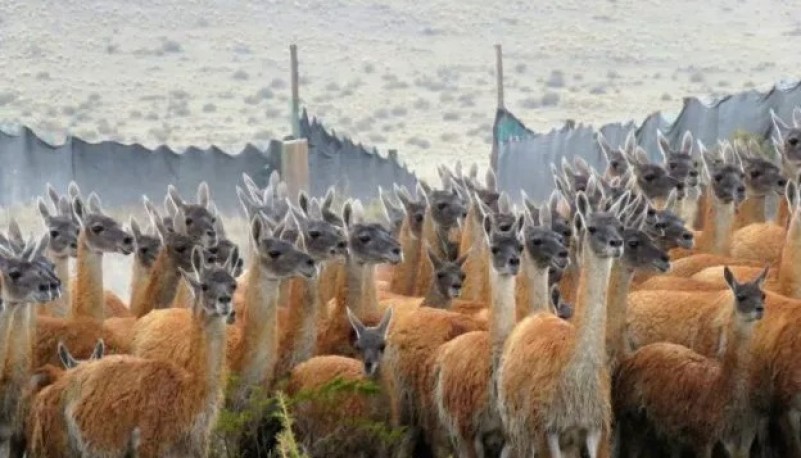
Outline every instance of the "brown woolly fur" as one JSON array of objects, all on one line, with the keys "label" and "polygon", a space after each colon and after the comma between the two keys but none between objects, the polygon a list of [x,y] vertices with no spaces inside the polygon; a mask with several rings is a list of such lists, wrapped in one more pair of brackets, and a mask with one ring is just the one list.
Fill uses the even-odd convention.
[{"label": "brown woolly fur", "polygon": [[422,251],[421,244],[422,241],[420,237],[413,234],[409,219],[414,215],[407,215],[404,219],[400,230],[399,241],[401,244],[403,255],[403,261],[392,269],[392,274],[389,289],[392,293],[404,295],[412,295],[416,282],[416,277]]},{"label": "brown woolly fur", "polygon": [[[731,457],[748,458],[757,427],[757,419],[751,405],[748,378],[751,351],[750,342],[754,323],[761,319],[764,308],[761,287],[768,270],[764,268],[753,282],[738,284],[729,270],[725,270],[726,282],[733,291],[724,307],[728,315],[725,326],[726,344],[718,360],[705,357],[684,346],[666,342],[647,345],[639,349],[622,362],[615,384],[615,411],[625,424],[636,422],[627,426],[642,428],[640,417],[647,420],[657,433],[674,441],[674,446],[683,444],[691,447],[697,456],[711,458],[713,445],[719,441],[723,442]],[[663,384],[666,379],[671,381],[669,385]]]},{"label": "brown woolly fur", "polygon": [[[301,400],[293,407],[293,415],[298,436],[313,446],[308,452],[313,456],[339,457],[366,456],[380,456],[381,448],[366,425],[374,422],[389,423],[391,414],[388,408],[388,397],[383,388],[377,395],[365,394],[356,388],[369,382],[364,372],[362,363],[355,359],[333,355],[315,357],[300,364],[291,371],[287,387],[288,394]],[[345,389],[324,397],[314,396],[316,392],[326,389],[333,382],[339,382],[343,385],[351,385],[355,388]],[[327,444],[326,438],[333,441]],[[305,400],[304,394],[310,398]]]},{"label": "brown woolly fur", "polygon": [[639,284],[632,286],[632,291],[646,291],[650,290],[655,291],[659,290],[678,291],[719,291],[723,288],[715,284],[701,281],[692,278],[688,278],[668,276],[655,276]]},{"label": "brown woolly fur", "polygon": [[526,318],[515,327],[506,342],[497,375],[497,406],[510,447],[520,456],[545,453],[541,444],[548,443],[551,454],[558,453],[560,439],[582,434],[590,456],[595,458],[605,447],[600,441],[610,432],[611,412],[610,372],[607,364],[606,337],[607,296],[613,260],[622,254],[622,228],[614,215],[619,211],[619,201],[608,213],[590,214],[590,205],[583,193],[578,193],[576,201],[583,228],[592,227],[591,233],[585,230],[582,235],[581,272],[577,288],[575,314],[568,322],[550,313],[537,313]]},{"label": "brown woolly fur", "polygon": [[756,223],[744,227],[736,231],[732,236],[731,256],[741,260],[752,260],[767,263],[775,264],[779,258],[783,246],[783,242],[786,236],[785,226],[780,226],[773,223]]},{"label": "brown woolly fur", "polygon": [[707,253],[696,254],[679,259],[671,263],[672,267],[669,276],[674,277],[683,277],[688,278],[706,268],[711,266],[724,265],[743,265],[753,267],[764,267],[765,263],[758,261],[749,261],[744,259]]},{"label": "brown woolly fur", "polygon": [[460,254],[468,253],[464,267],[466,278],[461,297],[466,300],[488,303],[488,287],[489,259],[481,222],[482,215],[479,206],[478,198],[474,197],[471,202],[462,232],[459,250]]},{"label": "brown woolly fur", "polygon": [[422,233],[422,244],[419,246],[420,252],[417,257],[418,261],[416,272],[415,286],[412,295],[417,296],[423,296],[429,289],[433,273],[433,269],[425,254],[426,246],[431,246],[439,257],[446,257],[446,253],[442,250],[443,245],[447,242],[447,236],[442,235],[433,219],[432,210],[428,205],[424,218]]},{"label": "brown woolly fur", "polygon": [[[201,271],[196,262],[193,288],[199,297],[192,311],[192,326],[188,339],[193,352],[186,370],[168,362],[142,359],[130,356],[110,356],[100,360],[80,365],[66,375],[52,387],[64,387],[60,391],[64,417],[70,436],[71,453],[96,456],[122,456],[128,448],[132,431],[139,427],[141,438],[140,457],[154,457],[175,455],[188,456],[205,456],[208,452],[208,438],[222,400],[222,387],[224,379],[225,319],[230,310],[231,298],[235,284],[229,272],[214,268]],[[201,283],[205,286],[201,293]]]},{"label": "brown woolly fur", "polygon": [[37,320],[33,367],[39,367],[45,364],[59,364],[58,356],[55,350],[60,341],[64,343],[77,358],[84,359],[90,356],[98,339],[104,339],[109,354],[130,353],[129,341],[116,333],[110,328],[91,319],[80,318],[76,319],[62,319],[40,316]]},{"label": "brown woolly fur", "polygon": [[78,240],[79,245],[76,266],[76,279],[70,313],[70,317],[90,317],[102,322],[104,318],[104,293],[102,279],[102,254],[94,252],[88,245],[86,239],[86,230],[82,230]]},{"label": "brown woolly fur", "polygon": [[117,317],[119,318],[132,316],[131,312],[121,298],[111,291],[104,291],[104,311],[106,317]]},{"label": "brown woolly fur", "polygon": [[390,330],[385,358],[386,371],[391,373],[400,404],[400,413],[403,423],[419,428],[431,439],[435,437],[439,423],[434,398],[434,366],[437,349],[443,344],[463,334],[483,329],[476,321],[460,313],[428,307],[422,307],[404,317],[396,318]]}]

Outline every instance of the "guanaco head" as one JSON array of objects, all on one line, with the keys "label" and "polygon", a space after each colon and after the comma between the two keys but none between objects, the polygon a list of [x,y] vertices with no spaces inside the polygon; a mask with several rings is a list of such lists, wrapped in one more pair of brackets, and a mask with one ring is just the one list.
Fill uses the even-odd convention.
[{"label": "guanaco head", "polygon": [[424,191],[425,199],[429,208],[432,219],[436,226],[445,231],[458,226],[463,221],[467,214],[467,196],[462,194],[458,186],[448,179],[444,179],[444,189],[431,189],[426,184],[421,182],[421,187]]},{"label": "guanaco head", "polygon": [[449,299],[453,299],[459,297],[466,275],[463,270],[463,266],[467,258],[468,253],[465,253],[454,261],[442,260],[431,248],[427,246],[428,259],[433,268],[434,274],[434,278],[433,287],[436,287],[441,296]]},{"label": "guanaco head", "polygon": [[426,209],[426,201],[424,197],[424,191],[419,184],[416,189],[417,195],[416,199],[412,197],[404,186],[399,187],[394,184],[394,190],[397,197],[401,203],[405,211],[405,216],[407,225],[410,229],[411,235],[417,238],[421,238]]},{"label": "guanaco head", "polygon": [[551,288],[551,295],[550,293],[551,304],[554,313],[559,317],[565,320],[569,320],[572,316],[574,311],[574,305],[569,303],[564,302],[558,285],[553,285]]},{"label": "guanaco head", "polygon": [[623,219],[624,227],[623,233],[624,251],[621,261],[624,266],[631,271],[643,269],[655,269],[660,272],[667,272],[670,268],[670,260],[668,254],[655,243],[645,230],[646,211],[641,211],[635,203],[633,208],[628,210]]},{"label": "guanaco head", "polygon": [[80,224],[81,230],[84,235],[83,240],[89,250],[98,253],[119,253],[125,255],[131,254],[134,249],[134,239],[132,235],[123,229],[117,221],[106,215],[101,206],[100,198],[94,192],[89,195],[86,205],[79,196],[73,199],[73,207],[76,218]]},{"label": "guanaco head", "polygon": [[580,191],[586,192],[588,183],[591,173],[591,169],[587,163],[583,158],[576,156],[572,166],[565,157],[562,158],[561,167],[561,174],[557,169],[555,164],[551,163],[551,168],[554,178],[559,181],[557,184],[565,192],[575,193]]},{"label": "guanaco head", "polygon": [[387,333],[392,319],[393,311],[391,307],[387,308],[381,320],[377,326],[373,327],[368,327],[363,324],[355,314],[354,315],[348,306],[347,311],[347,315],[351,325],[356,335],[355,348],[361,355],[363,361],[365,374],[369,377],[376,376],[385,350]]},{"label": "guanaco head", "polygon": [[656,164],[650,162],[644,149],[637,147],[633,153],[627,155],[627,159],[636,179],[637,186],[645,196],[652,200],[661,200],[667,198],[671,190],[678,189],[683,197],[684,183],[671,176],[668,172],[662,165]]},{"label": "guanaco head", "polygon": [[769,160],[761,156],[746,145],[736,145],[735,152],[739,157],[742,162],[745,174],[745,181],[748,195],[755,196],[763,196],[771,194],[783,194],[788,181],[782,174],[781,168],[776,164]]},{"label": "guanaco head", "polygon": [[527,208],[524,212],[525,221],[524,238],[525,256],[528,261],[533,263],[539,269],[544,269],[552,266],[562,271],[569,263],[569,252],[563,242],[563,236],[557,233],[553,228],[552,214],[547,208],[539,209],[535,206],[537,217],[537,221]]},{"label": "guanaco head", "polygon": [[722,157],[718,156],[711,152],[706,151],[701,144],[701,150],[702,160],[707,178],[715,197],[723,203],[728,204],[733,203],[738,204],[744,200],[746,196],[746,189],[744,181],[745,175],[739,162],[735,156],[733,150],[724,148]]},{"label": "guanaco head", "polygon": [[54,269],[40,261],[49,243],[49,234],[46,233],[36,241],[29,241],[20,251],[15,251],[4,246],[0,247],[0,275],[2,275],[2,301],[4,306],[19,304],[42,303],[54,300],[60,295],[60,283]]},{"label": "guanaco head", "polygon": [[397,239],[393,238],[388,228],[380,223],[369,223],[365,221],[364,210],[359,200],[347,202],[343,208],[343,219],[348,235],[349,256],[357,262],[363,264],[379,264],[384,263],[397,264],[402,261],[402,253],[400,244]]},{"label": "guanaco head", "polygon": [[[598,131],[596,138],[599,147],[607,163],[607,167],[604,173],[607,178],[622,177],[628,170],[628,164],[625,159],[624,154],[622,149],[616,149],[611,147],[602,133]],[[634,129],[628,134],[634,142]],[[627,143],[629,141],[627,136]]]},{"label": "guanaco head", "polygon": [[[73,357],[69,350],[63,342],[59,341],[57,348],[59,358],[62,364],[65,369],[71,369],[76,367],[83,362]],[[92,361],[101,359],[105,354],[105,345],[103,339],[98,339],[92,353],[89,358],[83,361]]]},{"label": "guanaco head", "polygon": [[748,322],[756,321],[762,318],[764,311],[765,294],[761,288],[768,274],[769,266],[766,266],[760,274],[753,281],[742,283],[738,282],[729,268],[725,265],[724,270],[724,278],[732,292],[734,297],[734,303],[736,311],[743,321]]},{"label": "guanaco head", "polygon": [[570,204],[565,201],[561,191],[554,189],[549,197],[547,204],[541,208],[528,197],[524,190],[522,193],[522,200],[533,221],[539,221],[539,215],[540,211],[550,211],[551,216],[551,229],[562,237],[562,242],[567,249],[572,245],[574,232],[570,221],[562,214],[570,211]]},{"label": "guanaco head", "polygon": [[142,231],[137,220],[132,215],[129,224],[134,238],[135,254],[134,254],[136,262],[148,269],[152,267],[162,247],[160,238]]},{"label": "guanaco head", "polygon": [[691,249],[694,245],[694,236],[692,232],[686,228],[684,220],[666,207],[665,209],[660,210],[651,205],[646,203],[646,214],[643,228],[652,240],[655,240],[662,250],[669,250],[678,247],[686,249]]},{"label": "guanaco head", "polygon": [[667,171],[670,176],[683,183],[688,187],[693,187],[698,186],[701,169],[701,163],[699,159],[693,155],[693,137],[691,131],[687,131],[683,134],[681,145],[679,149],[673,149],[665,136],[658,129],[657,134],[659,149],[662,154]]},{"label": "guanaco head", "polygon": [[582,191],[576,194],[576,210],[575,225],[582,235],[581,241],[582,245],[587,244],[592,252],[600,258],[619,258],[623,252],[622,225],[619,219],[623,210],[623,202],[627,200],[627,195],[623,196],[615,202],[608,205],[603,205],[598,211],[592,207],[587,197]]},{"label": "guanaco head", "polygon": [[[266,216],[257,213],[251,221],[250,238],[261,266],[267,277],[278,280],[300,275],[310,278],[317,274],[317,269],[313,258],[302,249],[303,241],[303,236],[297,233],[296,227],[294,242],[282,238],[283,227],[272,224]],[[293,212],[288,212],[284,218],[288,219],[294,219]],[[294,228],[288,228],[290,232]]]},{"label": "guanaco head", "polygon": [[[53,261],[47,256],[45,252],[37,252],[33,254],[32,262],[39,272],[43,279],[49,280],[51,298],[59,298],[62,293],[62,283],[56,274],[56,267]],[[0,247],[6,251],[18,255],[24,252],[31,242],[24,240],[22,234],[21,230],[16,220],[12,218],[9,222],[8,237],[0,233]]]},{"label": "guanaco head", "polygon": [[[280,176],[277,170],[273,170],[269,178],[267,186],[261,190],[250,177],[249,175],[243,173],[243,178],[247,191],[247,193],[237,186],[237,193],[247,218],[250,219],[258,213],[263,213],[270,219],[274,221],[279,221],[283,219],[289,210],[289,203],[287,199],[287,184],[281,181]],[[333,191],[329,189],[329,194]]]},{"label": "guanaco head", "polygon": [[490,255],[490,264],[496,273],[502,276],[516,276],[519,270],[524,247],[523,240],[523,234],[524,220],[522,216],[518,218],[514,225],[509,230],[505,231],[500,230],[496,223],[494,214],[485,215],[483,224]]},{"label": "guanaco head", "polygon": [[[232,241],[228,237],[223,224],[222,218],[218,216],[214,224],[215,230],[217,237],[216,244],[206,249],[209,258],[214,258],[214,262],[223,262],[228,259],[231,254],[234,250],[238,250],[238,246]],[[241,257],[237,256],[234,268],[234,276],[239,277],[242,273],[244,269],[244,261]],[[211,203],[211,213],[219,215],[215,205]]]},{"label": "guanaco head", "polygon": [[233,309],[232,299],[237,286],[236,280],[233,275],[239,254],[236,248],[221,265],[206,263],[201,246],[195,246],[192,253],[192,271],[188,273],[185,269],[180,269],[181,274],[189,284],[196,299],[194,307],[196,312],[202,312],[208,317],[222,318],[227,320]]},{"label": "guanaco head", "polygon": [[[156,228],[156,232],[159,238],[162,247],[172,264],[178,268],[190,271],[192,267],[192,255],[193,249],[196,244],[195,239],[188,234],[182,209],[177,209],[173,221],[173,229],[167,227],[154,205],[144,196],[144,205],[151,221],[151,225]],[[215,262],[216,256],[204,251],[204,254],[207,262]]]},{"label": "guanaco head", "polygon": [[316,198],[308,199],[306,205],[298,211],[294,209],[297,220],[304,239],[306,252],[317,262],[323,262],[341,256],[347,255],[347,238],[343,229],[327,221],[323,215],[320,203]]},{"label": "guanaco head", "polygon": [[801,110],[797,106],[793,112],[792,127],[784,121],[771,109],[771,115],[775,131],[774,139],[785,160],[789,163],[796,172],[801,166]]},{"label": "guanaco head", "polygon": [[[465,188],[470,196],[479,200],[486,206],[494,211],[498,211],[498,201],[500,197],[497,187],[497,177],[492,169],[487,169],[485,180],[485,185],[482,186],[477,179],[477,164],[473,164],[471,168],[470,175],[462,180]],[[482,222],[482,217],[477,215],[479,224]]]},{"label": "guanaco head", "polygon": [[[51,197],[59,197],[56,201],[56,211],[53,213],[43,199],[39,198],[37,204],[39,212],[42,217],[46,227],[50,234],[50,242],[49,251],[54,258],[77,257],[78,240],[78,236],[80,232],[80,227],[74,216],[69,199],[65,196],[59,196],[55,195]],[[48,185],[49,190],[53,188]]]},{"label": "guanaco head", "polygon": [[[207,182],[202,182],[198,185],[196,198],[198,202],[194,204],[185,202],[173,185],[168,185],[168,195],[174,204],[183,214],[182,223],[186,229],[186,234],[190,236],[195,242],[201,244],[206,247],[210,247],[216,244],[217,236],[215,224],[218,217],[212,205],[209,188]],[[172,214],[173,226],[178,225],[177,216]]]}]

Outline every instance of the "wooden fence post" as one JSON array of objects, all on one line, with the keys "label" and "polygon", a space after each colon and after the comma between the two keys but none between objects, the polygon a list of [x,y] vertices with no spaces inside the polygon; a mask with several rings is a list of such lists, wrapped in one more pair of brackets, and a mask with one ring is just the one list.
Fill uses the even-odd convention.
[{"label": "wooden fence post", "polygon": [[303,138],[283,141],[281,162],[282,166],[281,177],[287,184],[288,197],[295,202],[300,191],[309,192],[309,154],[308,141]]}]

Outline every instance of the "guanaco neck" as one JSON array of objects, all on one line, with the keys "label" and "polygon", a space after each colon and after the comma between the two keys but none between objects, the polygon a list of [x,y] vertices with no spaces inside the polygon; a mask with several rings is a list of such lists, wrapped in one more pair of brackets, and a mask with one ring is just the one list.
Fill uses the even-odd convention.
[{"label": "guanaco neck", "polygon": [[103,261],[103,252],[90,249],[85,228],[79,235],[76,272],[77,280],[75,295],[70,312],[71,318],[92,318],[102,323],[105,317],[104,306]]},{"label": "guanaco neck", "polygon": [[363,312],[364,286],[364,272],[366,265],[358,262],[350,255],[344,263],[344,268],[339,277],[336,295],[336,318],[340,318],[344,319],[346,316],[346,307],[350,307],[353,312],[359,316]]},{"label": "guanaco neck", "polygon": [[[730,251],[732,234],[732,228],[734,223],[735,211],[735,207],[734,203],[724,203],[712,195],[708,195],[707,213],[704,219],[704,226],[701,234],[698,239],[698,251],[703,252],[720,255],[728,255]],[[712,194],[711,187],[706,193]]]},{"label": "guanaco neck", "polygon": [[738,316],[734,306],[729,304],[732,310],[732,315],[727,332],[727,339],[720,372],[716,392],[729,394],[731,405],[739,406],[744,404],[747,400],[749,391],[748,372],[752,350],[749,344],[753,329],[753,323],[746,323]]},{"label": "guanaco neck", "polygon": [[238,370],[242,387],[257,386],[265,387],[272,382],[277,360],[279,342],[278,317],[278,301],[280,280],[267,275],[262,266],[257,256],[251,258],[248,270],[242,321],[241,361]]},{"label": "guanaco neck", "polygon": [[795,211],[792,215],[788,226],[784,245],[782,249],[778,274],[778,278],[783,294],[789,297],[797,298],[801,298],[801,212]]},{"label": "guanaco neck", "polygon": [[290,296],[289,325],[288,335],[292,343],[290,361],[290,368],[307,360],[312,357],[316,346],[318,315],[320,303],[319,276],[314,278],[297,277],[290,280],[291,290]]},{"label": "guanaco neck", "polygon": [[10,344],[9,340],[11,336],[10,331],[14,316],[14,309],[9,306],[9,304],[4,302],[2,307],[0,310],[0,381],[6,376],[5,363],[7,361],[8,349],[14,347]]},{"label": "guanaco neck", "polygon": [[143,294],[139,295],[138,300],[131,302],[131,312],[138,318],[143,316],[154,309],[159,309],[168,307],[174,300],[179,283],[180,277],[177,265],[167,252],[167,248],[163,248],[158,255],[154,263]]},{"label": "guanaco neck", "polygon": [[192,295],[186,280],[180,278],[176,286],[173,299],[169,305],[171,307],[185,307],[192,303]]},{"label": "guanaco neck", "polygon": [[70,288],[70,281],[69,256],[56,254],[57,253],[49,252],[48,257],[55,266],[55,272],[62,285],[62,292],[60,297],[48,304],[48,310],[52,316],[62,318],[67,316],[69,311],[71,301]]},{"label": "guanaco neck", "polygon": [[130,284],[130,296],[129,303],[133,308],[133,304],[141,303],[142,299],[141,296],[145,294],[152,270],[152,266],[150,267],[145,266],[139,259],[134,259]]},{"label": "guanaco neck", "polygon": [[399,236],[403,254],[403,261],[394,267],[390,285],[390,291],[394,293],[408,296],[412,294],[415,283],[416,275],[421,252],[421,239],[413,234],[408,220],[412,215],[407,215],[404,219],[401,227]]},{"label": "guanaco neck", "polygon": [[318,309],[318,325],[327,321],[329,312],[328,305],[330,301],[336,297],[337,289],[340,279],[344,278],[345,264],[344,260],[340,259],[325,262],[323,265],[319,277],[320,306]]},{"label": "guanaco neck", "polygon": [[448,236],[447,231],[439,227],[433,219],[431,207],[427,207],[425,214],[422,231],[422,237],[426,243],[421,243],[419,248],[416,278],[414,292],[414,296],[422,296],[427,293],[429,287],[433,276],[433,268],[428,261],[427,246],[441,259],[447,259],[444,249],[448,242]]},{"label": "guanaco neck", "polygon": [[517,285],[516,306],[516,321],[518,322],[530,314],[532,314],[549,311],[549,281],[548,266],[544,267],[538,266],[527,251],[524,251],[524,261],[521,266],[521,271],[520,280]]},{"label": "guanaco neck", "polygon": [[607,294],[607,303],[606,346],[609,366],[613,373],[625,350],[625,336],[627,299],[635,271],[627,266],[620,258],[613,263],[610,275],[609,288]]},{"label": "guanaco neck", "polygon": [[376,313],[378,310],[378,305],[377,290],[375,282],[375,273],[377,265],[372,263],[364,265],[362,272],[363,273],[362,288],[363,296],[362,294],[361,305],[362,313]]},{"label": "guanaco neck", "polygon": [[190,344],[193,352],[186,370],[195,377],[197,382],[191,383],[197,392],[193,394],[193,401],[196,401],[201,409],[222,399],[223,383],[225,375],[226,328],[224,320],[219,317],[208,317],[202,312],[196,310],[201,306],[195,305],[193,312]]},{"label": "guanaco neck", "polygon": [[694,186],[687,189],[684,199],[681,202],[681,210],[679,213],[680,216],[685,222],[686,227],[693,228],[696,226],[696,221],[698,218],[699,204],[699,200],[702,194],[699,186]]},{"label": "guanaco neck", "polygon": [[786,226],[791,218],[791,213],[787,199],[779,199],[779,203],[775,220],[776,224],[780,226]]},{"label": "guanaco neck", "polygon": [[582,244],[582,262],[578,284],[574,320],[577,331],[577,337],[572,358],[570,363],[574,368],[573,372],[569,370],[565,373],[571,373],[589,380],[595,380],[597,371],[606,365],[606,305],[613,258],[600,258],[593,251],[589,242],[585,240]]},{"label": "guanaco neck", "polygon": [[765,195],[754,195],[752,194],[747,197],[737,209],[735,223],[733,229],[737,229],[753,223],[760,223],[766,221],[766,206],[767,200]]},{"label": "guanaco neck", "polygon": [[466,277],[461,295],[461,299],[469,301],[480,301],[486,297],[488,293],[486,289],[489,276],[489,267],[484,230],[478,216],[479,211],[476,203],[472,202],[469,208],[462,234],[459,250],[460,255],[468,253],[467,257],[463,266]]},{"label": "guanaco neck", "polygon": [[490,311],[490,322],[489,333],[491,346],[493,383],[495,382],[498,367],[506,339],[516,324],[515,305],[516,275],[499,275],[495,269],[490,269],[490,280],[492,299]]},{"label": "guanaco neck", "polygon": [[21,392],[27,385],[32,367],[32,353],[33,339],[35,335],[36,319],[37,314],[34,307],[30,304],[22,303],[10,304],[12,311],[12,328],[9,334],[5,373],[6,379],[9,383],[10,389]]}]

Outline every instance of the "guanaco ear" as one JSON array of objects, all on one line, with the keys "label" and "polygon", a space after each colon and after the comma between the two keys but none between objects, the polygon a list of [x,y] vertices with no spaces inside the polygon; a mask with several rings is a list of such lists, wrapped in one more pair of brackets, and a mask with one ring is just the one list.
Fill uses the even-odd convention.
[{"label": "guanaco ear", "polygon": [[552,226],[552,214],[546,206],[542,210],[538,211],[538,220],[539,226],[544,227],[550,229]]},{"label": "guanaco ear", "polygon": [[576,195],[575,203],[576,207],[576,214],[580,217],[581,223],[581,227],[585,227],[587,225],[585,224],[591,212],[591,208],[589,200],[584,192],[579,191]]},{"label": "guanaco ear", "polygon": [[791,128],[777,115],[773,109],[771,109],[770,112],[771,117],[778,139],[780,143],[783,143],[784,139]]},{"label": "guanaco ear", "polygon": [[59,202],[61,198],[58,193],[52,185],[50,182],[46,183],[46,192],[51,201],[56,208],[60,207],[59,206]]},{"label": "guanaco ear", "polygon": [[175,186],[169,183],[168,188],[168,195],[172,200],[177,207],[181,208],[185,208],[186,204],[185,202],[178,192]]},{"label": "guanaco ear", "polygon": [[198,245],[194,245],[192,249],[191,258],[191,264],[195,274],[199,278],[201,273],[207,266],[203,248]]},{"label": "guanaco ear", "polygon": [[473,249],[474,248],[470,247],[461,255],[457,258],[455,262],[461,267],[463,267],[466,261],[469,257]]},{"label": "guanaco ear", "polygon": [[375,328],[375,330],[383,337],[381,338],[385,340],[393,315],[393,308],[388,306],[381,320]]},{"label": "guanaco ear", "polygon": [[99,195],[94,191],[89,195],[87,203],[89,211],[93,214],[100,214],[100,215],[104,214],[101,203]]},{"label": "guanaco ear", "polygon": [[765,281],[767,277],[770,266],[771,265],[766,265],[765,267],[759,275],[754,281],[754,282],[757,286],[761,288]]},{"label": "guanaco ear", "polygon": [[139,225],[136,219],[132,214],[129,219],[129,224],[130,228],[135,240],[136,241],[140,240],[142,236],[142,233]]},{"label": "guanaco ear", "polygon": [[309,207],[309,198],[305,191],[301,190],[298,194],[298,205],[301,210],[306,214],[308,215]]},{"label": "guanaco ear", "polygon": [[512,204],[509,195],[505,192],[501,192],[498,201],[498,208],[500,214],[508,214],[512,213]]},{"label": "guanaco ear", "polygon": [[64,368],[69,369],[76,367],[79,363],[71,354],[64,344],[60,340],[57,345],[57,350],[59,358]]},{"label": "guanaco ear", "polygon": [[665,209],[672,210],[674,207],[678,198],[678,192],[676,188],[673,188],[669,193],[665,203]]},{"label": "guanaco ear", "polygon": [[198,186],[196,199],[199,205],[207,209],[210,209],[211,200],[209,187],[206,181],[202,181]]},{"label": "guanaco ear", "polygon": [[357,340],[363,335],[366,328],[363,323],[359,319],[359,318],[354,315],[349,306],[346,307],[347,315],[349,321],[352,327],[356,334]]},{"label": "guanaco ear", "polygon": [[[487,170],[485,180],[487,190],[493,191],[497,191],[498,188],[497,183],[497,177],[494,171],[491,168]],[[477,171],[477,164],[476,166],[476,173]]]},{"label": "guanaco ear", "polygon": [[672,151],[668,139],[664,135],[661,130],[662,129],[657,129],[657,137],[659,149],[665,163],[667,163],[670,155]]},{"label": "guanaco ear", "polygon": [[62,216],[68,216],[74,219],[74,216],[72,212],[72,206],[68,197],[64,196],[61,196],[56,204],[55,204],[57,212]]},{"label": "guanaco ear", "polygon": [[39,212],[42,217],[45,221],[47,221],[51,218],[51,214],[49,209],[44,200],[40,197],[38,198],[37,199],[37,204]]},{"label": "guanaco ear", "polygon": [[38,258],[43,256],[46,250],[50,243],[51,238],[49,232],[45,232],[39,239],[36,244],[32,245],[32,248],[29,255],[27,259],[31,262]]},{"label": "guanaco ear", "polygon": [[74,218],[79,224],[83,228],[86,215],[83,201],[80,196],[73,196],[72,199],[72,209]]},{"label": "guanaco ear", "polygon": [[734,291],[738,285],[736,280],[732,272],[729,268],[728,266],[724,266],[724,278],[729,287],[732,291]]},{"label": "guanaco ear", "polygon": [[432,266],[434,271],[436,271],[440,269],[442,265],[442,261],[427,243],[426,245],[426,249],[429,260]]},{"label": "guanaco ear", "polygon": [[791,209],[795,208],[799,201],[798,198],[798,188],[794,180],[788,180],[785,190],[785,197],[788,203],[788,207]]},{"label": "guanaco ear", "polygon": [[102,359],[105,354],[105,346],[104,341],[102,338],[97,341],[92,353],[89,358],[91,360],[97,360]]}]

